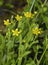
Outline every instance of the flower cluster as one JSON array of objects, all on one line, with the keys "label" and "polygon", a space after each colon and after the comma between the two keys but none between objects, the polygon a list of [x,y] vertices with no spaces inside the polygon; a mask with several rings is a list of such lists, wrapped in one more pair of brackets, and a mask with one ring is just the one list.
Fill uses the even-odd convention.
[{"label": "flower cluster", "polygon": [[41,28],[35,27],[37,28],[33,28],[32,31],[33,34],[38,35],[42,33],[42,32]]},{"label": "flower cluster", "polygon": [[5,20],[4,21],[4,25],[8,26],[8,25],[12,24],[9,22],[9,19]]},{"label": "flower cluster", "polygon": [[[38,35],[42,33],[41,28],[35,27],[37,28],[33,28],[32,31],[33,34]],[[31,12],[24,12],[24,16],[27,18],[31,18],[35,15],[34,14],[38,13],[36,12],[35,11],[33,15]],[[14,30],[12,30],[13,36],[17,36],[22,32],[18,30],[18,28]],[[4,20],[4,25],[8,26],[9,25],[12,23],[9,21],[9,19],[6,20]],[[22,19],[22,16],[18,15],[16,15],[15,18],[18,22],[19,21]]]},{"label": "flower cluster", "polygon": [[18,15],[14,17],[16,18],[15,19],[18,21],[20,21],[22,18],[23,17]]},{"label": "flower cluster", "polygon": [[24,16],[28,18],[32,18],[33,14],[30,12],[24,12]]},{"label": "flower cluster", "polygon": [[[37,12],[36,11],[33,15],[31,12],[24,12],[24,16],[27,18],[33,18],[34,16]],[[15,17],[16,20],[19,21],[23,18],[23,17],[17,14]]]},{"label": "flower cluster", "polygon": [[13,36],[17,36],[22,32],[20,31],[22,30],[18,31],[18,28],[14,30],[12,30]]}]

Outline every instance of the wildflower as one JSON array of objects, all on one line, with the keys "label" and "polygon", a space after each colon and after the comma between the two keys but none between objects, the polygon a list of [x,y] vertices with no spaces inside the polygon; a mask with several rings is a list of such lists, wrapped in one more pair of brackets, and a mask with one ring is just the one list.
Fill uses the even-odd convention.
[{"label": "wildflower", "polygon": [[19,32],[18,29],[14,29],[16,30],[12,30],[13,34],[13,36],[17,36],[21,33],[21,29]]},{"label": "wildflower", "polygon": [[35,27],[37,28],[33,28],[32,33],[33,31],[33,34],[37,35],[42,33],[41,28]]},{"label": "wildflower", "polygon": [[16,21],[20,21],[22,18],[23,17],[18,15],[14,17],[18,20]]},{"label": "wildflower", "polygon": [[4,21],[4,25],[8,26],[8,25],[12,24],[9,22],[9,19],[5,20]]},{"label": "wildflower", "polygon": [[37,11],[35,11],[34,14],[37,14]]},{"label": "wildflower", "polygon": [[33,14],[30,12],[24,12],[24,16],[28,18],[32,18]]}]

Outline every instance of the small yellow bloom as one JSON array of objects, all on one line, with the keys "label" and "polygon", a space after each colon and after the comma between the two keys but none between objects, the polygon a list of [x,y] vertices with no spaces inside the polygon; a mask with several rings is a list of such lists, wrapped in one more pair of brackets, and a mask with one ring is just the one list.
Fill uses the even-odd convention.
[{"label": "small yellow bloom", "polygon": [[13,36],[17,36],[22,32],[17,30],[19,29],[14,29],[16,30],[12,30],[13,34]]},{"label": "small yellow bloom", "polygon": [[37,11],[35,11],[34,14],[37,14]]},{"label": "small yellow bloom", "polygon": [[33,34],[37,35],[42,33],[41,28],[35,27],[37,28],[33,28],[32,33],[33,31]]},{"label": "small yellow bloom", "polygon": [[32,14],[33,15],[31,12],[24,12],[24,16],[28,18],[32,18]]},{"label": "small yellow bloom", "polygon": [[18,20],[16,21],[20,21],[22,18],[23,17],[18,15],[14,17]]},{"label": "small yellow bloom", "polygon": [[8,26],[8,25],[12,24],[9,22],[9,19],[5,20],[4,21],[4,25]]}]

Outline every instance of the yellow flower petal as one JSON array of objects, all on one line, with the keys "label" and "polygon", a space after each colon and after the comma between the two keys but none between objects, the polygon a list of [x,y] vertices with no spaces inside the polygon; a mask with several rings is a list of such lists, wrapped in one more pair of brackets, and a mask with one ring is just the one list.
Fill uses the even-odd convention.
[{"label": "yellow flower petal", "polygon": [[24,12],[24,16],[28,18],[32,18],[32,13],[30,12]]},{"label": "yellow flower petal", "polygon": [[19,21],[22,19],[22,16],[17,15],[16,17],[15,15],[16,20]]},{"label": "yellow flower petal", "polygon": [[32,33],[36,35],[43,33],[42,32],[41,28],[35,27],[37,28],[33,28]]},{"label": "yellow flower petal", "polygon": [[4,25],[8,26],[8,25],[12,24],[9,22],[9,19],[5,20],[4,21]]},{"label": "yellow flower petal", "polygon": [[17,36],[22,32],[18,31],[18,28],[14,30],[12,30],[13,36]]}]

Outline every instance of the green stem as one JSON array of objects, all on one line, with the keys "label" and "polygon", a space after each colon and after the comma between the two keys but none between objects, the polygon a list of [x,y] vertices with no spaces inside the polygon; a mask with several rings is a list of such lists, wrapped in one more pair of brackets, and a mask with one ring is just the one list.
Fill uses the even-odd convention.
[{"label": "green stem", "polygon": [[21,51],[19,48],[18,53],[18,65],[21,65],[22,59],[20,55],[20,51]]},{"label": "green stem", "polygon": [[21,65],[22,59],[19,59],[18,61],[18,65]]},{"label": "green stem", "polygon": [[24,64],[22,65],[25,65],[27,60],[27,56],[26,55],[24,62]]},{"label": "green stem", "polygon": [[40,65],[40,63],[47,49],[47,46],[43,53],[37,65]]},{"label": "green stem", "polygon": [[[36,16],[33,20],[33,21],[37,19],[37,18],[41,12],[42,7],[41,9],[40,7],[40,10]],[[44,7],[47,1],[48,0],[45,0],[43,4],[43,8]]]},{"label": "green stem", "polygon": [[33,6],[35,2],[35,0],[33,0],[30,10],[31,13]]},{"label": "green stem", "polygon": [[34,59],[34,62],[37,58],[37,56],[38,52],[36,52]]},{"label": "green stem", "polygon": [[21,65],[22,59],[20,52],[22,53],[21,49],[20,48],[21,44],[22,46],[22,35],[20,33],[19,42],[20,40],[18,51],[18,65]]},{"label": "green stem", "polygon": [[47,0],[45,0],[43,6],[46,4]]},{"label": "green stem", "polygon": [[42,59],[48,47],[47,41],[48,43],[47,35],[45,39],[46,47],[38,63],[36,64],[39,65],[40,65]]}]

